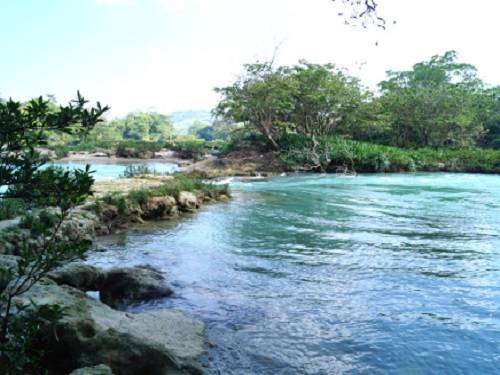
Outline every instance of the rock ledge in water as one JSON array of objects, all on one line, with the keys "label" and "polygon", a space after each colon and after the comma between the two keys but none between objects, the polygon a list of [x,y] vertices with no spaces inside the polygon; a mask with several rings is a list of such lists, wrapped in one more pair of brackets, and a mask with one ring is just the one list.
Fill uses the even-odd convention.
[{"label": "rock ledge in water", "polygon": [[167,284],[163,275],[160,271],[150,266],[142,266],[118,268],[113,268],[109,270],[105,270],[89,265],[81,263],[70,263],[49,274],[50,278],[60,284],[68,285],[83,291],[99,291],[102,302],[114,308],[124,308],[126,305],[157,298],[165,297],[171,295],[173,292]]},{"label": "rock ledge in water", "polygon": [[137,314],[132,314],[114,310],[99,301],[89,298],[82,292],[68,286],[61,286],[47,282],[35,286],[20,299],[23,303],[29,303],[30,299],[38,306],[59,306],[64,309],[65,314],[55,327],[49,327],[39,333],[46,339],[46,347],[50,348],[47,368],[57,373],[68,373],[74,369],[105,364],[117,375],[133,375],[140,374],[159,375],[193,373],[197,374],[202,372],[199,360],[204,353],[206,344],[203,323],[174,310],[162,310]]}]

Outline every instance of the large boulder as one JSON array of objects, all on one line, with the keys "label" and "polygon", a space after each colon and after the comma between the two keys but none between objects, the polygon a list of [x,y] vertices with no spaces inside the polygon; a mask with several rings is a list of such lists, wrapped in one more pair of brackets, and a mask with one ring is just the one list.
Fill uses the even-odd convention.
[{"label": "large boulder", "polygon": [[101,301],[114,308],[123,309],[128,305],[139,302],[168,296],[173,293],[171,289],[167,284],[161,271],[146,265],[133,267],[113,268],[108,270],[104,270],[91,265],[80,263],[69,263],[58,269],[49,273],[48,277],[59,284],[69,285],[82,291],[99,291]]},{"label": "large boulder", "polygon": [[142,374],[159,375],[182,374],[198,374],[202,372],[199,360],[204,353],[206,343],[203,323],[174,310],[162,310],[137,314],[126,313],[114,310],[97,300],[90,298],[80,291],[68,286],[61,286],[49,281],[37,284],[20,298],[19,302],[27,304],[31,301],[38,306],[58,306],[64,310],[65,314],[57,323],[55,328],[51,326],[40,330],[39,335],[44,338],[45,348],[49,348],[47,361],[45,365],[49,371],[66,374],[75,369],[103,364],[109,366],[115,375],[129,375]]},{"label": "large boulder", "polygon": [[49,273],[48,277],[60,284],[68,285],[84,291],[97,291],[101,289],[105,283],[106,277],[106,271],[103,270],[94,266],[82,263],[69,263]]},{"label": "large boulder", "polygon": [[122,308],[130,304],[147,300],[169,296],[173,293],[167,284],[163,275],[160,271],[149,266],[138,266],[130,268],[114,268],[107,271],[104,283],[99,287],[101,301],[115,308]]},{"label": "large boulder", "polygon": [[200,206],[199,202],[197,198],[193,193],[185,191],[182,191],[178,194],[177,201],[181,210],[186,211],[195,211]]},{"label": "large boulder", "polygon": [[73,371],[68,375],[113,375],[113,373],[110,367],[106,365],[101,364],[101,365],[90,367],[81,368]]},{"label": "large boulder", "polygon": [[150,197],[147,202],[142,208],[143,208],[142,218],[147,219],[164,218],[162,217],[172,216],[176,215],[177,211],[177,203],[174,197],[168,196],[159,196],[157,197]]}]

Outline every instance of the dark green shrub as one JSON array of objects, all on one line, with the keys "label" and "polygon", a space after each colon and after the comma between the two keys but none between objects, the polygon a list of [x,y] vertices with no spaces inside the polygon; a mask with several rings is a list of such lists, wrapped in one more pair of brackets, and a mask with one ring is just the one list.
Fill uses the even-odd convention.
[{"label": "dark green shrub", "polygon": [[126,198],[123,194],[117,192],[113,192],[105,195],[101,198],[102,201],[106,203],[117,207],[118,211],[119,214],[124,215],[128,215],[129,211],[129,205]]},{"label": "dark green shrub", "polygon": [[21,214],[25,211],[26,207],[25,203],[22,200],[13,198],[9,198],[5,199],[0,199],[0,220],[11,219]]},{"label": "dark green shrub", "polygon": [[141,164],[139,165],[131,165],[127,166],[122,175],[120,175],[120,178],[132,178],[140,176],[149,175],[160,175],[160,173],[153,168],[150,167],[146,165]]}]

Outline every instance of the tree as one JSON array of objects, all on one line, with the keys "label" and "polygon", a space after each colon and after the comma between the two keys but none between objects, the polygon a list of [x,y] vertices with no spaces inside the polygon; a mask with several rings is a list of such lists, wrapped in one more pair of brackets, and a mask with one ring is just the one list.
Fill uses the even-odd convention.
[{"label": "tree", "polygon": [[404,147],[453,145],[458,146],[468,146],[474,144],[483,132],[483,126],[478,118],[476,108],[476,98],[483,88],[483,84],[477,77],[475,68],[471,65],[457,62],[457,56],[454,51],[450,51],[441,56],[434,56],[430,60],[416,64],[411,71],[393,72],[388,72],[388,79],[379,84],[382,94],[380,100],[388,118],[392,135],[391,144]]},{"label": "tree", "polygon": [[[36,329],[38,323],[32,319],[23,324],[13,317],[28,307],[16,304],[16,298],[26,292],[45,275],[63,261],[82,257],[88,244],[83,241],[71,243],[60,240],[61,230],[73,207],[83,202],[90,193],[93,181],[89,167],[70,171],[59,168],[42,168],[44,163],[35,148],[46,144],[48,132],[66,133],[76,136],[86,133],[102,120],[102,115],[109,109],[97,103],[96,107],[88,109],[86,100],[78,93],[77,99],[56,109],[41,97],[24,104],[10,100],[6,102],[0,102],[0,186],[4,186],[5,190],[0,190],[0,199],[10,199],[23,200],[30,211],[22,218],[21,225],[28,232],[29,236],[19,239],[15,264],[0,267],[0,368],[1,372],[7,374],[22,374],[36,371],[36,364],[32,357],[34,353],[29,351],[30,338]],[[62,311],[39,308],[40,317],[55,319],[61,316]]]},{"label": "tree", "polygon": [[215,89],[223,97],[215,109],[214,114],[231,122],[248,124],[258,129],[272,148],[279,151],[279,147],[276,138],[285,131],[286,119],[292,108],[292,102],[290,96],[290,83],[286,68],[273,69],[272,63],[245,64],[245,74],[236,81],[233,85]]},{"label": "tree", "polygon": [[479,142],[481,146],[494,148],[496,149],[500,149],[500,86],[486,88],[486,89],[481,92],[477,99],[477,115],[480,122],[484,124],[485,132]]},{"label": "tree", "polygon": [[214,139],[213,132],[213,127],[208,125],[205,123],[201,121],[197,120],[195,120],[188,130],[188,134],[207,141],[210,141]]},{"label": "tree", "polygon": [[122,122],[123,132],[123,138],[140,141],[162,141],[162,142],[170,140],[175,134],[175,130],[168,116],[154,112],[136,112],[128,114],[124,119],[116,121]]},{"label": "tree", "polygon": [[369,96],[361,88],[357,79],[348,76],[331,64],[321,65],[301,61],[298,65],[290,68],[290,79],[292,83],[290,93],[293,109],[288,117],[296,131],[312,139],[319,136],[330,135],[338,133],[347,134],[351,125],[359,121],[359,109],[363,101],[367,100]]}]

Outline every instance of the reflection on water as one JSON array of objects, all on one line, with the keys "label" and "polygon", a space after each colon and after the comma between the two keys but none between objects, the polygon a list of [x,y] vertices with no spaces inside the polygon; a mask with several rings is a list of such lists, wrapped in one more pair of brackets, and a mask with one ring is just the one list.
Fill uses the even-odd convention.
[{"label": "reflection on water", "polygon": [[313,175],[273,179],[266,182],[232,184],[235,197],[231,202],[213,205],[186,219],[153,224],[122,235],[103,238],[101,244],[107,251],[93,255],[88,261],[102,265],[150,263],[161,268],[176,289],[176,297],[138,306],[134,310],[173,307],[195,315],[207,323],[210,340],[216,345],[209,352],[212,374],[333,374],[337,373],[396,374],[492,374],[497,373],[500,360],[500,176],[453,174],[415,174],[411,175],[372,175],[353,178]]}]

